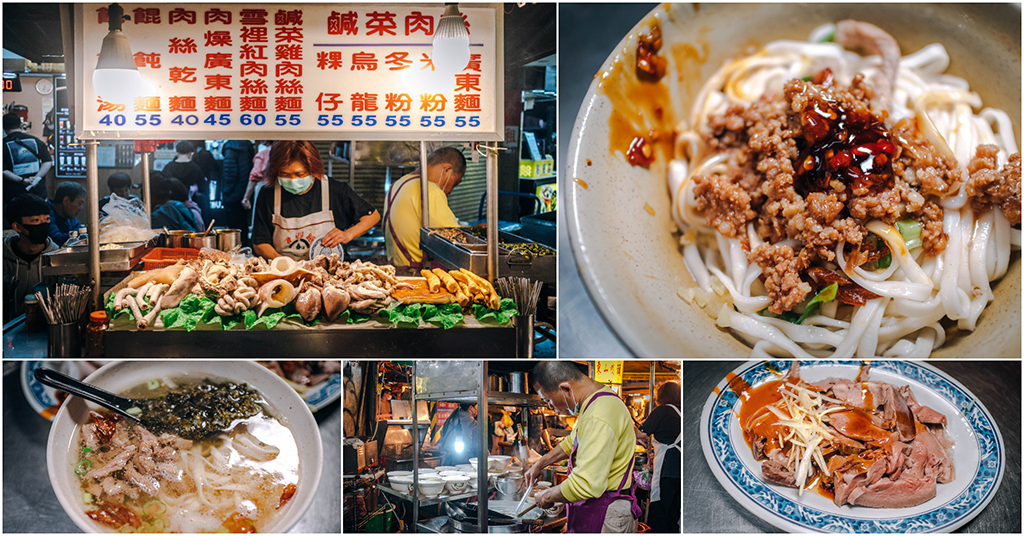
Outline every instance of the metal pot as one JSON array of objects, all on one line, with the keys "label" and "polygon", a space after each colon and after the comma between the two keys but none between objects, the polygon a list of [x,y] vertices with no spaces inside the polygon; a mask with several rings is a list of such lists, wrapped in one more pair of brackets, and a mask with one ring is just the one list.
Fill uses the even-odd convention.
[{"label": "metal pot", "polygon": [[217,249],[226,252],[230,252],[235,249],[241,247],[241,231],[238,229],[221,229],[216,231],[217,245]]},{"label": "metal pot", "polygon": [[195,249],[200,249],[204,247],[216,249],[217,245],[217,237],[215,234],[195,233],[191,233],[187,235],[188,241],[188,247]]},{"label": "metal pot", "polygon": [[504,392],[507,387],[507,381],[505,377],[501,375],[497,374],[490,374],[488,380],[489,384],[488,387],[489,391],[494,392]]},{"label": "metal pot", "polygon": [[524,372],[509,372],[510,386],[509,390],[513,393],[526,394],[529,392],[528,374]]},{"label": "metal pot", "polygon": [[[529,532],[530,525],[518,522],[514,520],[503,520],[488,518],[488,533],[524,533]],[[463,521],[458,521],[453,518],[449,521],[458,533],[479,533],[480,529],[476,523],[476,517],[468,517]]]},{"label": "metal pot", "polygon": [[517,501],[522,498],[522,493],[519,489],[523,481],[523,475],[514,474],[495,478],[495,483],[498,493],[497,500],[508,500]]},{"label": "metal pot", "polygon": [[164,247],[175,248],[189,248],[187,235],[192,234],[191,231],[181,230],[169,230],[164,236]]}]

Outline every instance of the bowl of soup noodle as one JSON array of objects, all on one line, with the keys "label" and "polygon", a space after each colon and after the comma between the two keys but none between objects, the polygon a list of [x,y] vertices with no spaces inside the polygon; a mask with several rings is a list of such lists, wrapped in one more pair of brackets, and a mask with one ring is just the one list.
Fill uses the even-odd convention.
[{"label": "bowl of soup noodle", "polygon": [[[203,392],[214,409],[204,412],[181,408],[174,414],[189,426],[181,433],[140,425],[72,396],[54,418],[47,445],[47,466],[51,484],[64,510],[84,532],[173,532],[196,533],[235,532],[286,532],[300,520],[315,496],[322,471],[323,455],[318,426],[300,396],[273,372],[253,362],[219,362],[149,361],[110,363],[84,380],[108,391],[137,399],[165,398],[168,403],[184,392]],[[205,437],[188,431],[200,427],[212,412],[229,416],[229,429]]]}]

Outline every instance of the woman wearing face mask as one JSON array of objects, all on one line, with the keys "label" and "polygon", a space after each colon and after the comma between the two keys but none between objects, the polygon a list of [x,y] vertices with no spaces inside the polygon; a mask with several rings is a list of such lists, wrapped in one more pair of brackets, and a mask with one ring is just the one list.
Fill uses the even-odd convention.
[{"label": "woman wearing face mask", "polygon": [[375,208],[359,196],[345,183],[328,179],[324,173],[324,166],[317,149],[310,141],[277,141],[271,147],[266,170],[263,175],[264,187],[254,207],[254,220],[252,236],[253,247],[257,254],[269,260],[284,255],[299,260],[310,258],[310,250],[318,244],[330,249],[348,243],[369,231],[381,218]]}]

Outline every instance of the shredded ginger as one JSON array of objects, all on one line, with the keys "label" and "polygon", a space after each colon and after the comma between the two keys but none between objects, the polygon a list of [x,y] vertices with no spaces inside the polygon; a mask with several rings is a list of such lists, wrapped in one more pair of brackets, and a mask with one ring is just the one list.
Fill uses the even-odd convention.
[{"label": "shredded ginger", "polygon": [[795,475],[798,495],[802,495],[806,483],[814,471],[813,464],[817,463],[823,473],[828,473],[821,446],[830,441],[834,438],[822,421],[822,417],[832,412],[845,409],[841,406],[824,409],[825,402],[841,402],[797,385],[787,384],[781,391],[783,399],[775,405],[766,407],[780,419],[777,424],[788,429],[786,435],[779,434],[784,445],[788,441],[791,445],[787,466]]}]

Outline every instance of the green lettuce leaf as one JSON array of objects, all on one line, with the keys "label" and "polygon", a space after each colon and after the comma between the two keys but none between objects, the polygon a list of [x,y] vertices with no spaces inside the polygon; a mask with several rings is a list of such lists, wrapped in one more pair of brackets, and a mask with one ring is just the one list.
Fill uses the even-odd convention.
[{"label": "green lettuce leaf", "polygon": [[497,311],[480,304],[473,304],[473,315],[481,322],[485,322],[491,320],[499,325],[503,325],[507,323],[515,316],[519,314],[513,300],[507,298],[503,298],[500,303],[500,307]]},{"label": "green lettuce leaf", "polygon": [[349,324],[356,324],[367,321],[372,318],[368,315],[347,309],[341,313],[336,320],[336,322],[345,322]]},{"label": "green lettuce leaf", "polygon": [[464,316],[461,307],[458,303],[450,303],[441,305],[427,304],[423,307],[422,316],[423,320],[429,323],[440,326],[444,329],[451,329],[460,323],[464,322]]},{"label": "green lettuce leaf", "polygon": [[379,311],[378,315],[388,320],[394,327],[403,328],[414,328],[419,326],[420,317],[423,310],[422,304],[401,304],[394,307],[383,309]]},{"label": "green lettuce leaf", "polygon": [[257,326],[263,325],[268,329],[273,329],[282,320],[287,316],[281,309],[277,309],[272,312],[258,317],[255,310],[249,309],[242,314],[246,329],[252,329]]}]

